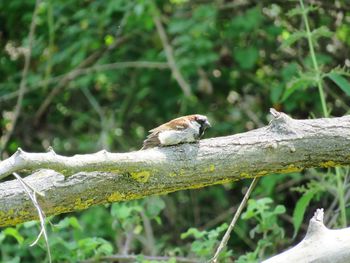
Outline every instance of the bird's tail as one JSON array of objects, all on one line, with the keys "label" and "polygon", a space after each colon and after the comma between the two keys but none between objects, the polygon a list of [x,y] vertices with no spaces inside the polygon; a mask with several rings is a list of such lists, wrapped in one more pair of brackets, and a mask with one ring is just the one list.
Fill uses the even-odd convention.
[{"label": "bird's tail", "polygon": [[153,133],[149,135],[145,141],[144,139],[143,146],[140,150],[143,150],[156,147],[159,146],[160,146],[160,142],[158,137],[158,133]]}]

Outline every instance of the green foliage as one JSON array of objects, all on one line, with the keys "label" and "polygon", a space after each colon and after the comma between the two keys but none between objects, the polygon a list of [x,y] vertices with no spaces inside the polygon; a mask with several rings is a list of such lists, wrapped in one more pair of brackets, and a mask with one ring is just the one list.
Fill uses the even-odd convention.
[{"label": "green foliage", "polygon": [[1,235],[0,239],[1,241],[5,239],[5,237],[11,237],[15,238],[18,243],[18,244],[22,245],[24,240],[24,239],[20,234],[16,228],[8,227],[10,228],[6,228],[2,233],[1,231]]},{"label": "green foliage", "polygon": [[312,190],[305,192],[301,198],[300,198],[296,204],[295,208],[293,212],[293,217],[294,235],[293,234],[294,238],[298,232],[303,221],[305,212],[307,207],[308,207],[310,202],[314,197],[316,193],[313,188]]},{"label": "green foliage", "polygon": [[[103,148],[116,152],[132,151],[140,148],[148,130],[175,117],[196,112],[208,115],[213,125],[205,137],[223,136],[256,128],[267,123],[267,108],[274,107],[296,118],[308,118],[312,116],[341,116],[350,113],[350,93],[348,60],[346,56],[350,47],[350,27],[346,20],[349,15],[344,0],[336,5],[318,0],[318,6],[305,6],[297,2],[248,1],[242,5],[225,1],[190,1],[184,0],[158,1],[132,0],[94,1],[71,1],[53,0],[40,2],[30,66],[27,78],[27,90],[14,132],[1,157],[9,156],[19,147],[29,151],[43,152],[50,145],[61,154],[91,153]],[[246,188],[248,182],[235,182],[228,185],[175,193],[162,198],[154,197],[138,201],[94,207],[82,212],[50,219],[56,224],[48,225],[50,246],[55,262],[69,262],[121,253],[130,239],[128,253],[138,255],[138,262],[145,262],[144,255],[167,255],[173,263],[175,256],[190,256],[208,259],[221,238],[226,225],[232,215],[226,212],[241,201],[240,192]],[[255,262],[293,244],[293,233],[296,240],[304,235],[301,226],[315,208],[322,207],[330,213],[329,226],[343,226],[349,214],[347,204],[349,168],[335,170],[310,170],[300,173],[264,176],[254,192],[255,197],[266,197],[251,201],[243,217],[238,223],[223,256],[224,261]],[[0,137],[9,130],[16,102],[25,53],[28,46],[28,33],[35,1],[0,1]],[[42,239],[35,247],[29,247],[39,233],[39,225],[34,221],[4,229],[0,233],[0,262],[46,262],[47,256]],[[154,14],[159,14],[173,52],[176,65],[191,89],[193,97],[186,97],[169,69],[129,67],[117,67],[119,62],[167,62],[164,49],[153,20]],[[38,110],[56,88],[57,90],[42,116],[37,116]],[[284,219],[292,217],[293,225]],[[194,243],[187,245],[190,238]]]},{"label": "green foliage", "polygon": [[272,198],[267,198],[257,199],[259,200],[252,199],[248,200],[248,205],[246,211],[242,215],[242,219],[246,221],[253,220],[257,223],[254,228],[251,229],[249,233],[251,238],[253,239],[259,236],[256,248],[253,252],[249,252],[244,255],[240,256],[237,262],[243,263],[244,262],[259,262],[266,257],[266,250],[270,248],[273,252],[275,250],[274,248],[279,241],[284,238],[285,232],[283,228],[278,224],[278,216],[286,212],[286,208],[282,205],[272,206],[273,202]]},{"label": "green foliage", "polygon": [[[209,260],[213,256],[213,252],[219,244],[221,235],[220,234],[226,230],[228,225],[225,223],[220,226],[214,229],[207,231],[208,230],[200,231],[195,228],[188,229],[185,233],[181,234],[181,239],[187,239],[191,237],[195,238],[191,245],[191,250],[195,255],[204,260],[204,259]],[[224,250],[220,255],[219,259],[223,261],[227,260],[232,253],[233,252],[229,250]]]},{"label": "green foliage", "polygon": [[[61,262],[65,261],[74,262],[92,257],[111,255],[113,251],[113,247],[111,243],[102,238],[96,237],[88,237],[84,235],[82,227],[76,217],[67,217],[52,226],[52,231],[49,232],[50,239],[49,240],[52,256],[54,262]],[[0,243],[5,242],[1,245],[3,250],[2,259],[5,262],[14,262],[20,257],[27,258],[30,256],[34,258],[41,259],[45,258],[45,248],[43,239],[39,241],[39,246],[36,246],[29,249],[29,245],[33,242],[38,232],[39,223],[32,221],[17,226],[16,228],[7,228],[0,233]],[[17,244],[9,241],[10,237],[15,238]],[[21,250],[21,248],[26,248],[26,250]]]},{"label": "green foliage", "polygon": [[339,74],[335,72],[330,72],[330,73],[326,75],[335,83],[337,84],[339,88],[341,88],[343,92],[349,96],[350,96],[350,83],[343,77]]}]

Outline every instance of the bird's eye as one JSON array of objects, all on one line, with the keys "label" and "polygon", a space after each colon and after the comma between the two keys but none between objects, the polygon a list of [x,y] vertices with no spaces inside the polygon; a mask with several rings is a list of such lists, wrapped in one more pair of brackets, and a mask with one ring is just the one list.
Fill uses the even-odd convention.
[{"label": "bird's eye", "polygon": [[202,124],[206,121],[202,119],[201,119],[197,119],[197,122],[201,124]]}]

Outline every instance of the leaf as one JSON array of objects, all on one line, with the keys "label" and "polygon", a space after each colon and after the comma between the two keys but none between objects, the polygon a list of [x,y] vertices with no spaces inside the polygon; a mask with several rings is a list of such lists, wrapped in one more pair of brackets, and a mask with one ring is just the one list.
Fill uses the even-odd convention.
[{"label": "leaf", "polygon": [[286,212],[286,208],[282,205],[277,205],[275,208],[273,213],[277,215],[278,214],[282,214]]},{"label": "leaf", "polygon": [[298,201],[293,212],[293,222],[294,230],[293,239],[297,234],[298,232],[304,217],[305,211],[309,204],[312,199],[316,193],[316,191],[315,190],[311,190],[307,192],[303,194],[303,195]]},{"label": "leaf", "polygon": [[5,238],[7,236],[2,232],[0,232],[0,245]]},{"label": "leaf", "polygon": [[159,214],[165,207],[165,203],[162,198],[158,197],[151,197],[147,199],[146,204],[146,214],[149,218],[153,218],[159,215]]},{"label": "leaf", "polygon": [[299,40],[303,38],[306,38],[306,32],[304,31],[298,31],[289,35],[288,36],[283,42],[282,45],[283,48],[286,47],[290,46]]},{"label": "leaf", "polygon": [[21,234],[20,234],[16,228],[8,227],[10,228],[6,228],[3,232],[6,236],[11,236],[15,238],[19,244],[23,244],[24,239]]},{"label": "leaf", "polygon": [[318,7],[316,6],[308,6],[303,8],[303,9],[298,6],[299,7],[296,7],[292,9],[288,12],[287,11],[287,16],[292,17],[292,16],[301,15],[305,12],[307,15],[310,11],[311,12],[318,9]]},{"label": "leaf", "polygon": [[282,101],[284,101],[291,95],[296,91],[300,89],[303,89],[316,85],[316,81],[313,76],[306,75],[304,74],[299,77],[294,79],[290,82],[289,81],[288,86],[284,93],[283,98],[282,96]]},{"label": "leaf", "polygon": [[78,219],[77,218],[73,216],[74,217],[69,217],[69,221],[70,227],[71,225],[74,229],[79,230],[83,230],[80,224],[79,223]]},{"label": "leaf", "polygon": [[230,23],[232,32],[244,32],[248,33],[253,31],[259,28],[261,25],[264,19],[263,15],[262,17],[262,12],[260,7],[255,7],[248,10],[242,15],[235,16],[231,21]]},{"label": "leaf", "polygon": [[107,46],[111,46],[115,41],[115,40],[114,36],[111,35],[109,34],[105,36],[104,41]]},{"label": "leaf", "polygon": [[65,229],[69,227],[70,226],[75,229],[78,230],[82,230],[82,228],[79,223],[79,222],[76,217],[66,217],[57,224],[56,223],[55,228],[60,229]]},{"label": "leaf", "polygon": [[255,215],[254,211],[250,210],[245,211],[247,212],[242,213],[241,219],[242,218],[243,220],[247,220],[255,216]]},{"label": "leaf", "polygon": [[198,239],[204,237],[206,233],[205,231],[200,231],[195,228],[191,228],[186,232],[181,234],[181,239],[184,239],[190,236],[194,236],[195,239]]},{"label": "leaf", "polygon": [[314,40],[315,41],[320,37],[329,37],[333,36],[333,32],[329,30],[326,26],[322,26],[318,28],[313,30],[311,33]]},{"label": "leaf", "polygon": [[250,69],[254,67],[258,59],[259,55],[258,49],[254,47],[250,47],[246,48],[237,48],[234,53],[235,60],[236,60],[243,69]]},{"label": "leaf", "polygon": [[113,247],[110,243],[106,241],[106,242],[101,245],[97,248],[96,253],[98,255],[111,255],[113,252]]},{"label": "leaf", "polygon": [[288,11],[286,15],[290,17],[298,15],[300,15],[304,12],[303,11],[298,5],[297,7],[293,8],[289,11]]},{"label": "leaf", "polygon": [[137,235],[138,235],[143,231],[143,227],[140,225],[138,225],[134,228],[133,233]]},{"label": "leaf", "polygon": [[337,86],[343,90],[349,97],[350,95],[350,83],[342,76],[336,73],[332,72],[326,75],[333,81],[333,82],[337,84]]}]

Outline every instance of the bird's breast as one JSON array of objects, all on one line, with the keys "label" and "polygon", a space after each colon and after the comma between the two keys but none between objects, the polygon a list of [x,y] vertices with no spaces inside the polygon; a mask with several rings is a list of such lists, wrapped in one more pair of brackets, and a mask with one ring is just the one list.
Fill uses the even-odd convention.
[{"label": "bird's breast", "polygon": [[190,128],[189,128],[179,131],[175,130],[159,132],[159,140],[162,145],[174,145],[182,143],[190,142],[194,142],[196,140],[198,132],[197,132]]}]

